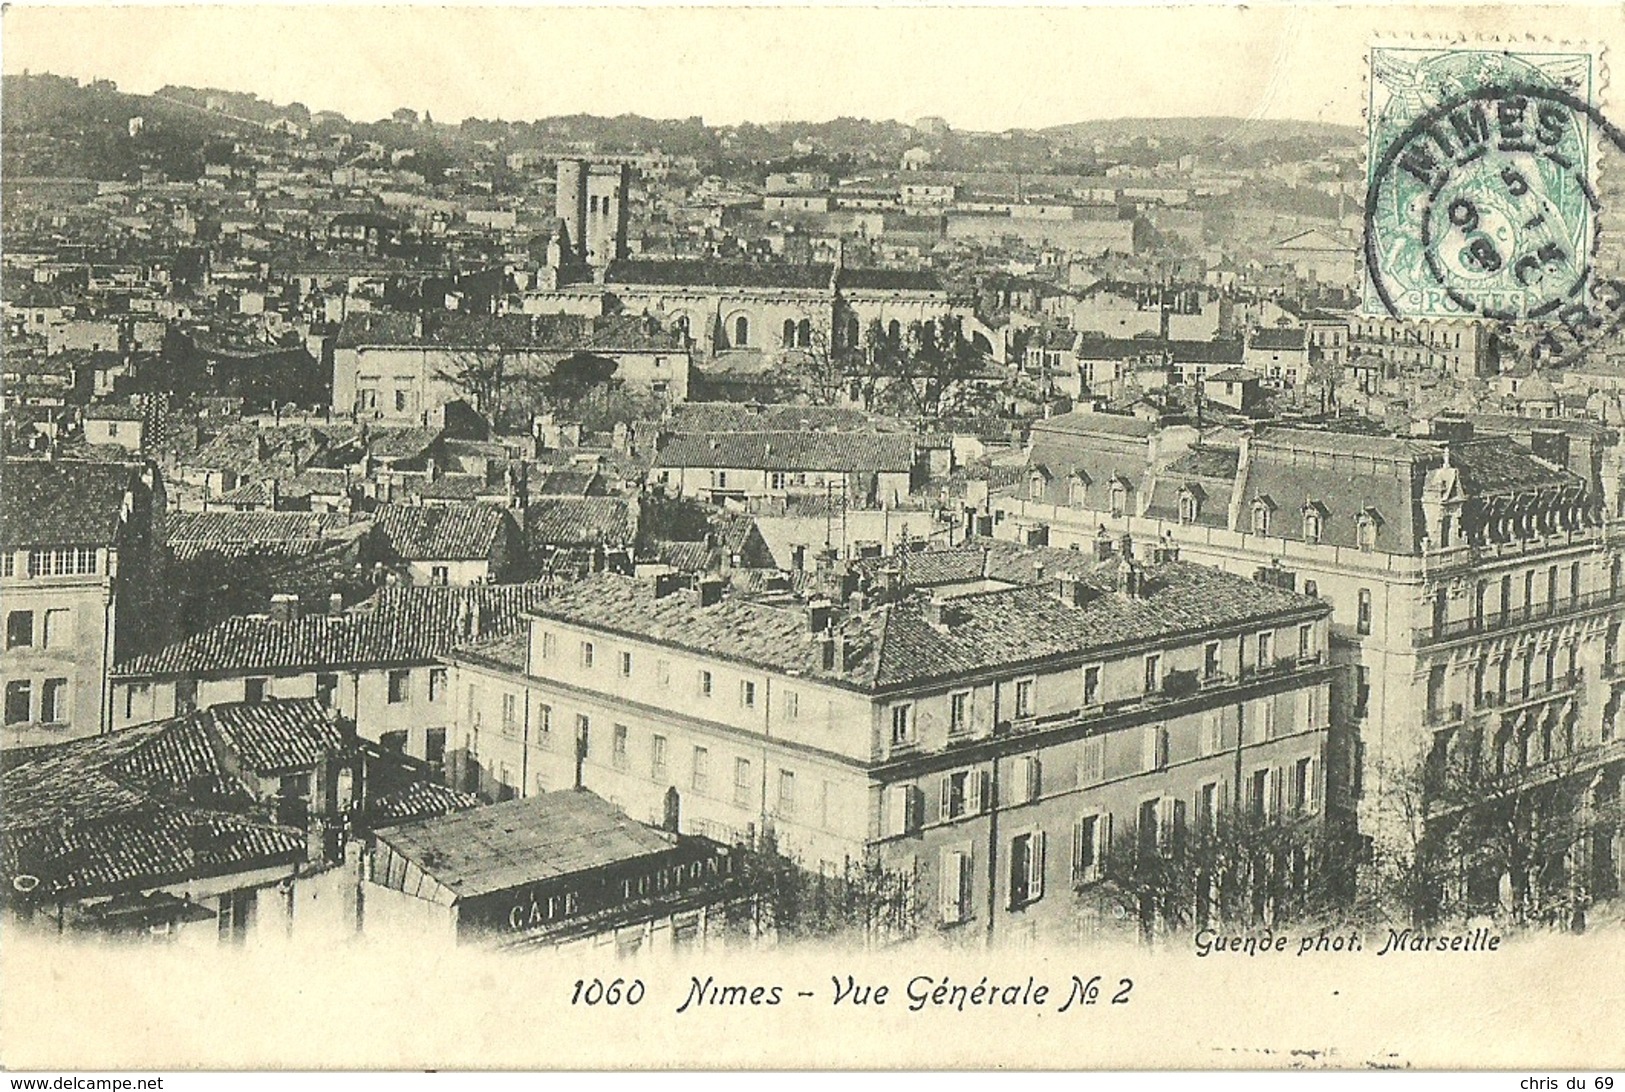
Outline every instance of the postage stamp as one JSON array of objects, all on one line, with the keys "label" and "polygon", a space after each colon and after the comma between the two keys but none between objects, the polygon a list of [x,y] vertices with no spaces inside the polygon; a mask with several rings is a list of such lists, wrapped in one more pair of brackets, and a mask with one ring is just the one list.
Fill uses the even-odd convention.
[{"label": "postage stamp", "polygon": [[1368,158],[1364,308],[1368,313],[1422,319],[1483,319],[1507,323],[1561,324],[1591,302],[1604,223],[1597,187],[1597,141],[1615,134],[1597,109],[1599,57],[1584,50],[1378,45],[1371,50],[1367,116]]}]

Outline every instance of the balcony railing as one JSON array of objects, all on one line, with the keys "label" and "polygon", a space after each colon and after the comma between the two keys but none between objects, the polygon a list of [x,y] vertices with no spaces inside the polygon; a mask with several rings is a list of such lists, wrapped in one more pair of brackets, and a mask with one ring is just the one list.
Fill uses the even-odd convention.
[{"label": "balcony railing", "polygon": [[1615,602],[1625,602],[1625,590],[1610,588],[1582,594],[1578,596],[1529,604],[1497,613],[1445,621],[1435,621],[1432,625],[1414,630],[1414,643],[1420,647],[1478,633],[1489,633],[1519,625],[1587,610]]},{"label": "balcony railing", "polygon": [[1465,717],[1465,709],[1463,703],[1453,703],[1428,710],[1425,717],[1426,726],[1431,728],[1444,727],[1461,722]]},{"label": "balcony railing", "polygon": [[1318,666],[1322,662],[1323,654],[1316,652],[1307,654],[1276,658],[1269,663],[1261,665],[1257,664],[1245,665],[1241,668],[1240,678],[1244,680],[1269,677],[1294,671],[1304,667]]},{"label": "balcony railing", "polygon": [[1558,676],[1514,689],[1509,689],[1504,695],[1498,691],[1488,691],[1480,695],[1475,706],[1481,710],[1500,710],[1568,693],[1578,688],[1580,681],[1579,672]]}]

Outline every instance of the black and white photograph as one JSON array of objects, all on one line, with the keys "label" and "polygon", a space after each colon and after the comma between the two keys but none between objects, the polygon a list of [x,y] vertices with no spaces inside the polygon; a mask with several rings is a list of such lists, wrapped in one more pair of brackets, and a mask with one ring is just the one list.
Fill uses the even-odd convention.
[{"label": "black and white photograph", "polygon": [[15,1071],[853,1069],[1510,1070],[1555,1079],[1625,1066],[1625,97],[1609,85],[1625,11],[1607,4],[1026,7],[19,5],[3,12],[0,182],[0,1066]]}]

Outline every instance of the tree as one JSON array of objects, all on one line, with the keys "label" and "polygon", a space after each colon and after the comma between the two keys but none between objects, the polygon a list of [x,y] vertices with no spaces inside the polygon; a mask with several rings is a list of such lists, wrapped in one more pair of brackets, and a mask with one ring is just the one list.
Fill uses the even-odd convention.
[{"label": "tree", "polygon": [[1353,859],[1352,830],[1314,817],[1290,818],[1259,817],[1232,810],[1220,812],[1212,823],[1190,831],[1181,826],[1135,831],[1133,837],[1118,841],[1103,865],[1103,893],[1138,924],[1143,936],[1230,923],[1278,925],[1290,921],[1325,921],[1348,914],[1352,885],[1347,863]]},{"label": "tree", "polygon": [[494,422],[501,416],[509,383],[507,351],[496,347],[458,350],[448,354],[445,364],[435,368],[435,378],[450,385],[453,389],[473,404],[474,408],[488,419]]},{"label": "tree", "polygon": [[[1606,844],[1625,824],[1616,770],[1612,774],[1585,749],[1573,747],[1565,722],[1547,721],[1540,731],[1518,736],[1503,733],[1488,749],[1474,733],[1438,745],[1422,762],[1387,778],[1386,801],[1399,821],[1388,838],[1381,881],[1416,924],[1487,914],[1515,925],[1568,925],[1599,894],[1613,894],[1614,880]],[[1545,756],[1530,763],[1524,756],[1536,748]]]},{"label": "tree", "polygon": [[553,405],[562,409],[572,407],[596,389],[610,386],[618,367],[618,361],[584,351],[579,351],[555,364],[551,371],[540,380],[540,389]]},{"label": "tree", "polygon": [[755,897],[756,930],[785,939],[835,939],[869,947],[911,938],[917,932],[922,912],[917,871],[887,868],[874,853],[844,860],[839,869],[811,872],[779,848],[774,832],[769,828],[754,846],[743,847],[746,879]]}]

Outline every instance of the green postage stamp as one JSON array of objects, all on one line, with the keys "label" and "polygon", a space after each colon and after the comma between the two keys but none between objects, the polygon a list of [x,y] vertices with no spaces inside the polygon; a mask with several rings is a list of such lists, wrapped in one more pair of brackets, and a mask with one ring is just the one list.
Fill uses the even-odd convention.
[{"label": "green postage stamp", "polygon": [[1367,108],[1368,155],[1363,306],[1368,313],[1420,319],[1476,319],[1560,327],[1589,317],[1603,220],[1597,182],[1599,141],[1618,136],[1597,111],[1601,56],[1584,48],[1514,44],[1507,46],[1378,44],[1371,48]]}]

